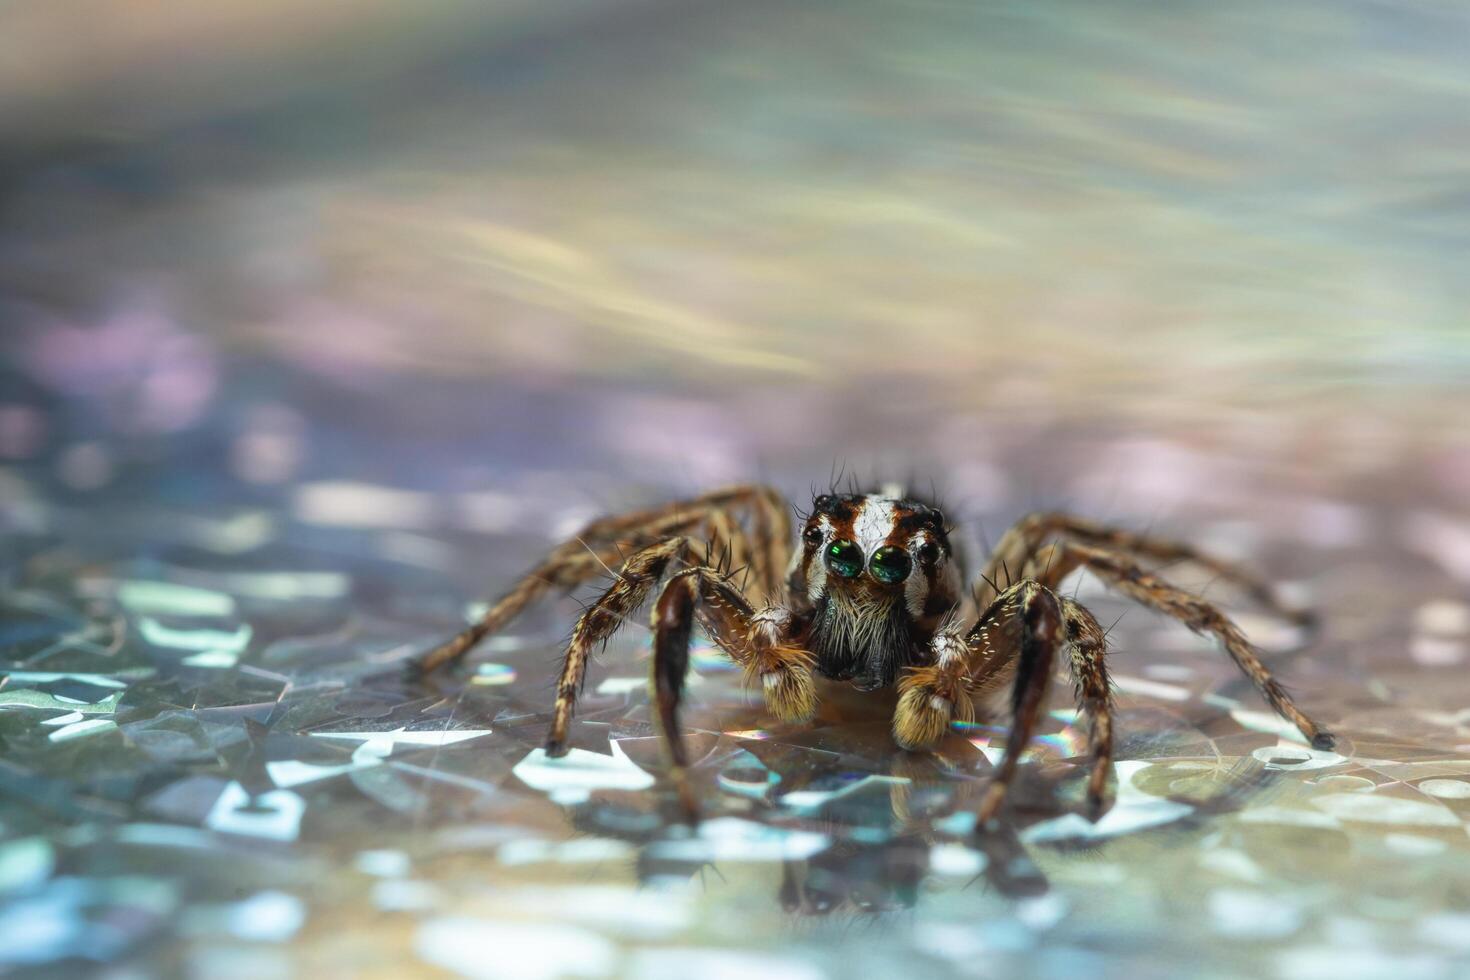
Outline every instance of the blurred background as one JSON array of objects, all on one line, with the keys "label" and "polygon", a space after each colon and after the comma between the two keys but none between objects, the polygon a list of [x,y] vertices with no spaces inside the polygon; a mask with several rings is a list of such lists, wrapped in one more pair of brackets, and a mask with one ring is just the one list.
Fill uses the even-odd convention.
[{"label": "blurred background", "polygon": [[[620,460],[637,413],[666,412],[667,437],[633,452],[706,460],[691,434],[831,457],[833,428],[858,415],[884,431],[844,432],[836,449],[925,447],[966,413],[1055,418],[1202,434],[1236,423],[1277,434],[1297,424],[1370,457],[1391,427],[1452,434],[1470,357],[1465,335],[1467,23],[1456,4],[1189,5],[1166,13],[1125,5],[905,4],[846,5],[651,3],[441,4],[426,12],[389,4],[217,4],[186,14],[147,2],[7,4],[0,60],[0,128],[6,147],[0,270],[12,395],[5,418],[10,458],[102,433],[173,439],[233,411],[237,428],[268,428],[281,401],[327,400],[344,417],[464,439],[480,458],[537,454],[536,422],[554,415]],[[29,414],[28,388],[74,406],[49,424]],[[748,460],[734,459],[697,479],[742,477]]]},{"label": "blurred background", "polygon": [[[1174,975],[1207,947],[1219,974],[1452,976],[1470,954],[1465,799],[1469,798],[1470,474],[1470,11],[1454,2],[1015,3],[391,2],[215,2],[193,9],[145,0],[10,0],[0,12],[0,496],[5,807],[0,924],[0,962],[219,975],[429,969],[518,977],[746,971],[835,977],[856,955],[944,973]],[[1187,537],[1256,566],[1325,611],[1326,640],[1282,668],[1307,705],[1349,740],[1340,755],[1251,804],[1266,815],[1139,840],[1080,864],[1053,854],[1043,898],[986,890],[988,932],[969,930],[976,893],[957,889],[915,933],[842,942],[759,920],[756,939],[718,934],[731,911],[717,889],[691,921],[630,939],[600,918],[563,931],[528,898],[540,948],[572,945],[571,965],[465,953],[499,941],[504,907],[456,918],[468,892],[413,862],[467,847],[464,827],[507,826],[540,842],[572,831],[535,781],[511,776],[545,717],[545,673],[575,605],[554,606],[497,650],[518,687],[475,675],[480,702],[365,675],[428,645],[589,516],[753,479],[775,482],[799,504],[837,471],[934,487],[974,551],[1026,510],[1051,506]],[[1202,742],[1134,741],[1131,758],[1210,767],[1216,789],[1288,770],[1222,657],[1137,611],[1117,631],[1125,706]],[[459,757],[475,803],[442,798],[466,787],[398,769],[414,792],[323,787],[320,803],[262,765],[303,760],[314,728],[414,732],[417,718],[494,732],[495,751],[373,754],[431,771]],[[250,832],[215,817],[234,786],[254,808],[261,792],[294,795],[309,816],[252,893],[199,880],[147,848],[215,847],[259,863]],[[603,691],[602,748],[648,736],[636,682]],[[521,867],[537,887],[564,854],[508,860],[480,835],[476,883]],[[951,850],[905,856],[942,879],[993,859],[929,827]],[[357,909],[336,870],[422,885]],[[824,871],[859,890],[885,875],[838,849]],[[1128,892],[1148,914],[1089,914],[1088,888]],[[627,882],[579,866],[573,876],[616,909]],[[1383,862],[1385,885],[1367,898],[1354,893],[1349,861]],[[1351,846],[1302,849],[1301,828],[1328,822]],[[645,641],[631,634],[608,661],[635,678]],[[749,824],[787,827],[775,794]],[[361,925],[405,910],[374,947]],[[399,836],[382,850],[363,838],[385,819]],[[714,746],[730,744],[730,725],[705,720]],[[341,826],[312,825],[311,814],[351,811]],[[1048,824],[1024,843],[1075,839]],[[121,865],[142,884],[108,890]],[[1314,793],[1388,802],[1313,803]],[[1202,882],[1175,904],[1178,877]]]}]

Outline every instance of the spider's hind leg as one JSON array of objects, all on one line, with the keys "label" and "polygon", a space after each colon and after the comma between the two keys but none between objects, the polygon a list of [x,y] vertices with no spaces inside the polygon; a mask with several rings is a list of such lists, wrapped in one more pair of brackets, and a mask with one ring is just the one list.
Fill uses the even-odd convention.
[{"label": "spider's hind leg", "polygon": [[1238,588],[1262,608],[1309,630],[1317,624],[1312,610],[1292,607],[1283,602],[1271,584],[1232,562],[1223,561],[1185,542],[1110,526],[1065,513],[1043,512],[1028,515],[1005,532],[973,588],[978,604],[982,609],[999,593],[998,583],[1008,587],[1012,575],[1018,580],[1033,577],[1054,588],[1078,563],[1067,564],[1067,546],[1075,545],[1107,551],[1124,558],[1159,564],[1183,563],[1193,565]]},{"label": "spider's hind leg", "polygon": [[1261,660],[1258,653],[1236,624],[1209,601],[1177,587],[1149,572],[1124,556],[1099,548],[1066,543],[1060,545],[1059,564],[1085,567],[1121,593],[1147,607],[1181,622],[1193,632],[1213,636],[1276,712],[1296,727],[1310,745],[1319,750],[1330,750],[1335,744],[1334,736],[1299,709],[1293,700]]},{"label": "spider's hind leg", "polygon": [[407,672],[410,676],[427,674],[462,657],[484,639],[504,628],[530,605],[546,593],[557,589],[568,590],[605,570],[608,563],[618,560],[616,549],[605,545],[601,550],[591,549],[565,556],[554,555],[525,575],[506,593],[499,598],[475,623],[408,663]]}]

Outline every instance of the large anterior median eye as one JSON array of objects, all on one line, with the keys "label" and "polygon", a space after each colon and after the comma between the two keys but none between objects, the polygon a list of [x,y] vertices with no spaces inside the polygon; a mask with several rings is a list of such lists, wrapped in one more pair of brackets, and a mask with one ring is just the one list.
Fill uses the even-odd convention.
[{"label": "large anterior median eye", "polygon": [[864,564],[862,550],[851,540],[839,540],[834,542],[826,549],[826,564],[837,575],[847,578],[853,578],[861,573]]},{"label": "large anterior median eye", "polygon": [[874,577],[885,583],[894,583],[904,580],[909,575],[912,565],[911,559],[904,548],[889,546],[876,550],[870,559],[869,567]]}]

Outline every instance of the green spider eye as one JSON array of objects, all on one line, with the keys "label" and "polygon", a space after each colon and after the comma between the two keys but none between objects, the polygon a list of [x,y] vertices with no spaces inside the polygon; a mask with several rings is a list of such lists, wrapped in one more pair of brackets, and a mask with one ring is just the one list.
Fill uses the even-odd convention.
[{"label": "green spider eye", "polygon": [[826,551],[826,565],[836,574],[845,578],[853,578],[860,574],[864,565],[861,549],[851,540],[839,540],[833,542]]},{"label": "green spider eye", "polygon": [[870,570],[875,578],[886,583],[896,583],[908,577],[912,567],[912,562],[906,550],[900,547],[889,546],[878,549],[872,556],[869,565]]}]

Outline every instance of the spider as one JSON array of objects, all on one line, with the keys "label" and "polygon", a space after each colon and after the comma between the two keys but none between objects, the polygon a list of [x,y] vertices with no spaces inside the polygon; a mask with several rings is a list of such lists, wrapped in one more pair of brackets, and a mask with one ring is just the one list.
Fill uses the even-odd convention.
[{"label": "spider", "polygon": [[[894,488],[874,493],[825,493],[815,496],[793,549],[790,507],[776,490],[742,484],[648,510],[598,519],[551,552],[468,628],[420,658],[416,667],[427,672],[457,659],[550,591],[573,589],[623,558],[611,586],[583,612],[573,629],[561,671],[545,751],[551,756],[565,755],[570,723],[591,653],[653,595],[651,691],[679,798],[691,819],[698,813],[686,776],[689,758],[678,720],[695,624],[760,687],[767,709],[783,722],[807,722],[816,711],[816,675],[869,691],[898,686],[891,733],[898,746],[915,751],[933,749],[954,723],[972,721],[980,708],[1004,703],[1007,686],[1013,728],[997,770],[977,808],[978,827],[995,819],[1039,720],[1058,656],[1067,658],[1088,729],[1087,815],[1096,820],[1110,805],[1113,722],[1104,630],[1085,606],[1057,591],[1062,580],[1081,567],[1132,600],[1216,639],[1269,704],[1319,750],[1333,747],[1334,737],[1297,708],[1238,627],[1212,603],[1168,583],[1147,565],[1187,561],[1233,583],[1276,613],[1305,625],[1310,615],[1283,607],[1268,587],[1242,570],[1181,543],[1122,530],[1061,513],[1034,513],[1007,530],[970,587],[971,606],[962,590],[962,573],[942,511]],[[745,568],[750,588],[743,589],[731,567]]]}]

